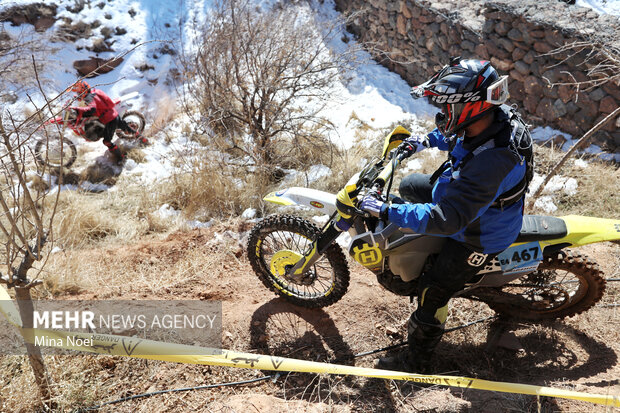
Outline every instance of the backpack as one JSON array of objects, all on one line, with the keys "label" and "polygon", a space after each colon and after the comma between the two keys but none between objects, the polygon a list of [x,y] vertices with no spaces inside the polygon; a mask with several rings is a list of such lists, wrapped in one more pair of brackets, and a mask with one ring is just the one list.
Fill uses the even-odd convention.
[{"label": "backpack", "polygon": [[520,200],[528,191],[530,182],[532,181],[534,174],[534,167],[533,144],[530,132],[528,127],[522,119],[520,115],[514,107],[510,107],[510,115],[511,133],[510,148],[518,153],[522,157],[526,167],[525,173],[523,179],[513,188],[499,196],[492,206],[498,203],[500,208],[511,205]]}]

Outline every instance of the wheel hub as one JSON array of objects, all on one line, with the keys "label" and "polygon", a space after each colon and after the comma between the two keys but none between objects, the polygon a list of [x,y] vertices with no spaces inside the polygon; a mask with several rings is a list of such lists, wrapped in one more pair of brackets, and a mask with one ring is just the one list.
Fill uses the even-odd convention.
[{"label": "wheel hub", "polygon": [[278,277],[284,277],[287,281],[292,281],[299,284],[310,285],[314,282],[311,272],[305,276],[300,280],[296,278],[293,278],[287,275],[287,271],[301,260],[304,256],[297,252],[289,250],[282,250],[275,253],[271,259],[271,273]]}]

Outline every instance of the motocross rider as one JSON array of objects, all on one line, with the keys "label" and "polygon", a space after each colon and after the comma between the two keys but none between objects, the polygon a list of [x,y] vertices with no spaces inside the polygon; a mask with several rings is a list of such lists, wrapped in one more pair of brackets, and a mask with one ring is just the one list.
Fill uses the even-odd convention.
[{"label": "motocross rider", "polygon": [[144,144],[148,143],[147,139],[139,136],[139,132],[132,129],[129,124],[123,120],[115,108],[115,103],[106,93],[101,90],[95,88],[91,88],[89,84],[83,80],[79,80],[72,86],[71,91],[77,94],[77,98],[85,103],[85,106],[71,108],[76,114],[80,113],[82,117],[96,116],[100,122],[104,125],[103,136],[103,143],[115,157],[118,163],[123,163],[124,156],[117,144],[111,143],[116,129],[121,129],[126,132],[135,135]]},{"label": "motocross rider", "polygon": [[[488,61],[455,58],[426,82],[412,89],[414,97],[427,97],[441,106],[441,112],[436,115],[436,128],[425,137],[410,137],[401,145],[411,153],[433,146],[449,152],[448,160],[432,175],[414,173],[401,180],[399,192],[404,201],[398,199],[390,203],[376,194],[366,194],[359,206],[363,210],[418,233],[446,237],[447,241],[430,270],[423,273],[418,280],[418,304],[408,323],[408,351],[393,357],[380,358],[377,368],[425,373],[429,371],[431,355],[442,337],[450,298],[464,287],[495,256],[516,240],[522,225],[525,192],[531,176],[531,138],[526,126],[514,110],[503,104],[509,96],[506,76],[500,77]],[[529,142],[529,159],[520,153],[522,143],[519,139]]]}]

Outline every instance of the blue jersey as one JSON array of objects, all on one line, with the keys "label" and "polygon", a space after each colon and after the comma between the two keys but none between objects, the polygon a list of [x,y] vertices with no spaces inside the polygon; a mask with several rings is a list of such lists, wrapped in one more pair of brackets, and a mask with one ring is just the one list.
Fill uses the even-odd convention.
[{"label": "blue jersey", "polygon": [[[423,204],[392,204],[388,209],[389,221],[423,234],[449,237],[466,244],[475,250],[487,253],[501,252],[516,240],[522,225],[523,213],[523,197],[517,202],[503,208],[492,206],[499,196],[519,184],[524,177],[526,169],[524,158],[510,145],[511,133],[510,118],[506,110],[497,110],[494,121],[489,127],[478,136],[473,138],[474,142],[484,141],[483,145],[473,145],[470,138],[466,140],[459,138],[451,149],[450,141],[436,129],[428,135],[430,146],[450,152],[449,162],[444,165],[444,169],[434,185],[432,193],[432,202]],[[474,155],[461,165],[462,160],[472,151]]]}]

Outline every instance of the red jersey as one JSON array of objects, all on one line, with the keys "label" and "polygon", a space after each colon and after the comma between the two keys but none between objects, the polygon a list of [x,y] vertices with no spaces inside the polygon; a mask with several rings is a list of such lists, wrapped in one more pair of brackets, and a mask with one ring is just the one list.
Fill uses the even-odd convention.
[{"label": "red jersey", "polygon": [[83,113],[94,109],[94,116],[97,116],[100,122],[106,124],[115,119],[118,115],[114,102],[109,96],[99,89],[91,88],[89,93],[85,96],[84,100],[87,104],[87,106],[74,108]]}]

